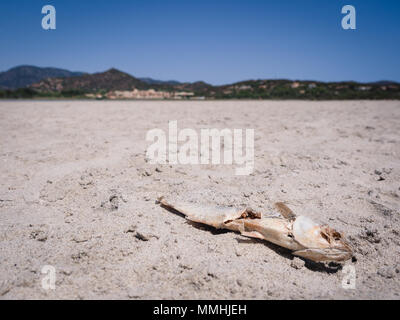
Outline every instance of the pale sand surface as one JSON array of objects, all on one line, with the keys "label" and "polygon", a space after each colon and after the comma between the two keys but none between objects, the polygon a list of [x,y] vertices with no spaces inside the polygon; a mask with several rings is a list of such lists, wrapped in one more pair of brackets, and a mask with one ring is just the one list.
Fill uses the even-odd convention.
[{"label": "pale sand surface", "polygon": [[[400,101],[334,101],[330,102],[284,101],[151,102],[135,101],[0,101],[0,295],[2,299],[70,298],[175,299],[300,299],[379,298],[400,299],[400,219]],[[284,201],[298,214],[303,214],[344,232],[355,249],[355,260],[346,263],[355,267],[357,277],[355,290],[344,290],[341,285],[344,274],[341,270],[303,262],[276,246],[246,238],[231,232],[220,232],[190,224],[183,218],[159,207],[154,201],[161,194],[171,198],[208,204],[227,205],[246,205],[269,212],[273,201]],[[231,166],[151,165],[145,161],[146,131],[153,128],[167,129],[169,120],[178,120],[178,128],[255,128],[255,170],[251,176],[236,176]],[[53,265],[56,269],[56,289],[45,291],[41,285],[43,265]],[[149,238],[147,242],[137,238],[137,232]]]}]

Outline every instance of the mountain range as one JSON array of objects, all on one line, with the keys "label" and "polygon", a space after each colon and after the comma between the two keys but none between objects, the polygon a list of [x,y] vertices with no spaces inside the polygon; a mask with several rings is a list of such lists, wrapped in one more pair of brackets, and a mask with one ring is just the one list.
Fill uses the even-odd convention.
[{"label": "mountain range", "polygon": [[[137,78],[129,74],[113,68],[106,71],[92,74],[81,72],[72,72],[67,70],[54,68],[43,68],[25,65],[13,68],[0,74],[0,98],[65,97],[128,98],[195,98],[218,99],[364,99],[400,99],[400,84],[392,81],[380,81],[372,83],[360,83],[351,81],[343,82],[329,82],[290,80],[284,79],[248,80],[225,85],[215,86],[201,81],[195,82],[163,81],[150,78]],[[136,90],[134,95],[132,90]]]},{"label": "mountain range", "polygon": [[[3,72],[0,72],[0,88],[13,90],[15,89],[24,88],[49,78],[63,78],[84,76],[83,81],[90,79],[89,74],[84,72],[72,72],[68,70],[56,68],[48,67],[43,68],[34,66],[24,65],[15,67]],[[125,79],[134,85],[139,85],[143,87],[144,85],[134,81],[131,78],[139,80],[144,83],[150,85],[169,85],[173,86],[182,84],[180,81],[170,80],[165,81],[161,80],[157,80],[149,77],[139,78],[135,78],[126,74]],[[115,75],[117,70],[113,68],[109,70],[112,80],[118,80],[111,76]]]},{"label": "mountain range", "polygon": [[80,76],[84,74],[83,72],[72,72],[64,69],[52,68],[48,67],[44,68],[33,66],[24,65],[12,68],[4,72],[0,72],[0,88],[7,89],[12,89],[23,88],[47,78],[56,78],[67,77]]}]

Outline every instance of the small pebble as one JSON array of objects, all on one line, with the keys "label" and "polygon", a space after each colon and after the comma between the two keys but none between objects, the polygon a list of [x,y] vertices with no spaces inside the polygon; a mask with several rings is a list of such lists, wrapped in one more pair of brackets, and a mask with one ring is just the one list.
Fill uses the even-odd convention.
[{"label": "small pebble", "polygon": [[290,266],[295,269],[302,269],[304,267],[305,263],[302,259],[295,257],[294,258],[291,263]]}]

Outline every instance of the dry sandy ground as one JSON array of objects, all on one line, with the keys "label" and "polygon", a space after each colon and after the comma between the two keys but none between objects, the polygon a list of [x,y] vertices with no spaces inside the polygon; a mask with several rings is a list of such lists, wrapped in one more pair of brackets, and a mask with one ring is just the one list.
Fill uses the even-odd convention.
[{"label": "dry sandy ground", "polygon": [[[399,299],[400,289],[400,101],[301,102],[297,101],[146,102],[138,101],[0,101],[0,298],[7,299],[65,298],[72,299],[113,298],[130,299],[164,298],[175,299],[301,299],[380,298]],[[344,232],[355,250],[355,258],[346,264],[356,267],[356,289],[342,289],[343,270],[340,266],[306,263],[274,245],[246,238],[232,232],[220,232],[189,223],[183,218],[159,207],[154,201],[158,195],[206,204],[231,205],[246,205],[268,212],[275,201],[284,201],[298,214],[303,214]],[[169,120],[178,120],[178,128],[255,128],[255,171],[250,176],[236,176],[232,167],[224,165],[151,165],[145,158],[147,130],[155,128],[167,129]],[[42,268],[46,265],[54,266],[56,271],[56,290],[42,289]]]}]

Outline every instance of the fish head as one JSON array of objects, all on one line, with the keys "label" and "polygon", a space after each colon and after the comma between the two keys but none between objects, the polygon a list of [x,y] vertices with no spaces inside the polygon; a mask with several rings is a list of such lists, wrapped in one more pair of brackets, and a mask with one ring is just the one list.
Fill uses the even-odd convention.
[{"label": "fish head", "polygon": [[345,239],[342,234],[326,225],[320,225],[308,218],[300,215],[293,223],[292,233],[293,233],[294,240],[305,248],[294,252],[293,254],[316,262],[327,261],[345,261],[351,258],[353,254],[352,249]]}]

